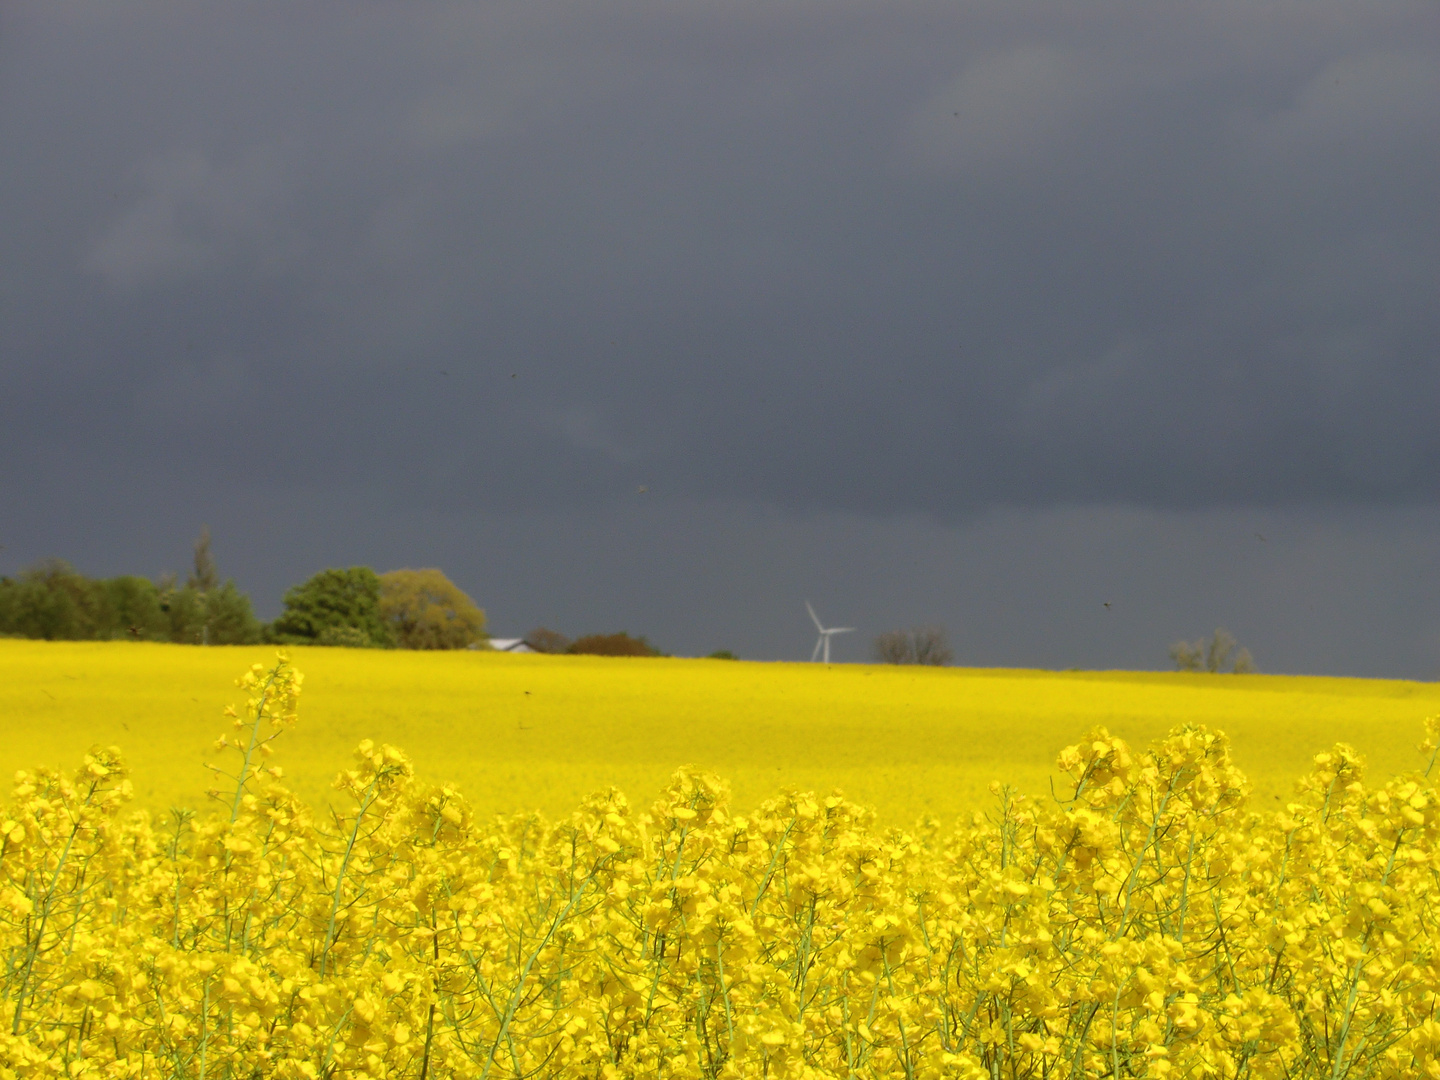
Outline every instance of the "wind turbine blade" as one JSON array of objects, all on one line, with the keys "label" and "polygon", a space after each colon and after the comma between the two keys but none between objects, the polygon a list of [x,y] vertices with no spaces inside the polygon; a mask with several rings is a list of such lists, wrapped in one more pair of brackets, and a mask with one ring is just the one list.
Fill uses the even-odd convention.
[{"label": "wind turbine blade", "polygon": [[857,628],[851,628],[843,627],[841,628],[833,628],[827,631],[827,633],[835,634],[849,632],[856,632]]},{"label": "wind turbine blade", "polygon": [[818,660],[822,649],[822,643],[827,642],[829,639],[822,634],[820,638],[818,638],[812,654],[811,662]]},{"label": "wind turbine blade", "polygon": [[825,629],[814,610],[809,601],[806,601],[806,606],[809,613],[818,630],[819,630],[823,633]]}]

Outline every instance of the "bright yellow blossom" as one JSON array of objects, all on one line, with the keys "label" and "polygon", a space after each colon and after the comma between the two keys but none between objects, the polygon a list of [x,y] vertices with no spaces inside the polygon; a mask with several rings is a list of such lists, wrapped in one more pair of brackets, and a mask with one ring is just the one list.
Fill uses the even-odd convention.
[{"label": "bright yellow blossom", "polygon": [[93,749],[73,776],[22,771],[0,816],[0,1077],[195,1078],[585,1078],[821,1080],[825,1078],[1383,1078],[1440,1077],[1440,949],[1440,799],[1432,782],[1437,724],[1428,723],[1425,770],[1369,786],[1358,753],[1343,744],[1317,756],[1288,804],[1255,811],[1222,734],[1188,724],[1141,751],[1099,727],[1058,756],[1069,786],[1044,805],[1000,787],[994,808],[945,834],[930,821],[910,830],[878,828],[870,812],[838,796],[786,790],[742,817],[717,777],[683,768],[651,808],[638,811],[616,790],[599,791],[562,822],[530,814],[479,820],[455,788],[422,786],[401,750],[366,739],[334,782],[347,807],[318,818],[259,762],[295,722],[300,677],[284,659],[241,678],[246,697],[215,763],[217,812],[153,818],[125,810],[131,782],[117,749]]}]

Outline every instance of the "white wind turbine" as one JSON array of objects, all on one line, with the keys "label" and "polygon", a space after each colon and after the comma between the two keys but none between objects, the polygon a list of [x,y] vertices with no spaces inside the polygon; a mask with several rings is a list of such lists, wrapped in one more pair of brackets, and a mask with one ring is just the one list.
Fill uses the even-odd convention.
[{"label": "white wind turbine", "polygon": [[806,607],[819,632],[815,648],[812,654],[812,663],[820,658],[823,651],[823,662],[829,665],[831,637],[836,634],[854,632],[856,628],[845,627],[831,628],[824,627],[810,603],[806,600]]}]

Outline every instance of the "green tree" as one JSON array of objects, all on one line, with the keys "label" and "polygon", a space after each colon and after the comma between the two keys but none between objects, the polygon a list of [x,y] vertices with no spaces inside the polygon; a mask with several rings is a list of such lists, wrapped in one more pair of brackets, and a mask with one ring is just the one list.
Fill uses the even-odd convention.
[{"label": "green tree", "polygon": [[223,584],[202,594],[205,624],[205,638],[209,644],[222,645],[259,643],[263,638],[263,627],[255,616],[248,596],[241,592],[232,580],[226,579]]},{"label": "green tree", "polygon": [[284,597],[284,612],[268,627],[268,636],[274,642],[284,644],[338,644],[389,648],[395,642],[381,614],[381,580],[370,567],[352,567],[347,569],[326,569],[287,591]]},{"label": "green tree", "polygon": [[450,649],[465,648],[486,642],[484,612],[439,570],[433,569],[402,569],[388,572],[380,576],[381,589],[380,600],[381,614],[399,647],[413,649]]}]

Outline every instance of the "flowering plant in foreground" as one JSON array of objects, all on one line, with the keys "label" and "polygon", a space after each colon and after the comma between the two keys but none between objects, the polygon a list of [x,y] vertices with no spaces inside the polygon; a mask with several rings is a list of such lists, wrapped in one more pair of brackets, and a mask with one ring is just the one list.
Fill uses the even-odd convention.
[{"label": "flowering plant in foreground", "polygon": [[22,772],[0,817],[0,1077],[290,1078],[747,1077],[1440,1077],[1437,794],[1431,781],[1438,721],[1427,721],[1426,770],[1367,788],[1357,756],[1344,745],[1320,756],[1283,811],[1252,813],[1222,734],[1187,726],[1142,752],[1098,729],[1060,755],[1065,797],[1044,806],[1000,788],[995,810],[944,834],[930,822],[910,831],[876,829],[865,810],[837,797],[787,791],[750,814],[734,813],[717,778],[683,769],[649,812],[636,811],[616,790],[595,795],[563,823],[527,816],[477,822],[456,790],[418,785],[402,753],[364,741],[336,782],[347,808],[319,817],[288,793],[268,760],[274,738],[294,722],[301,677],[284,660],[242,678],[249,702],[220,746],[236,767],[219,767],[218,813],[155,820],[122,812],[129,785],[117,750],[93,750],[75,776]]}]

